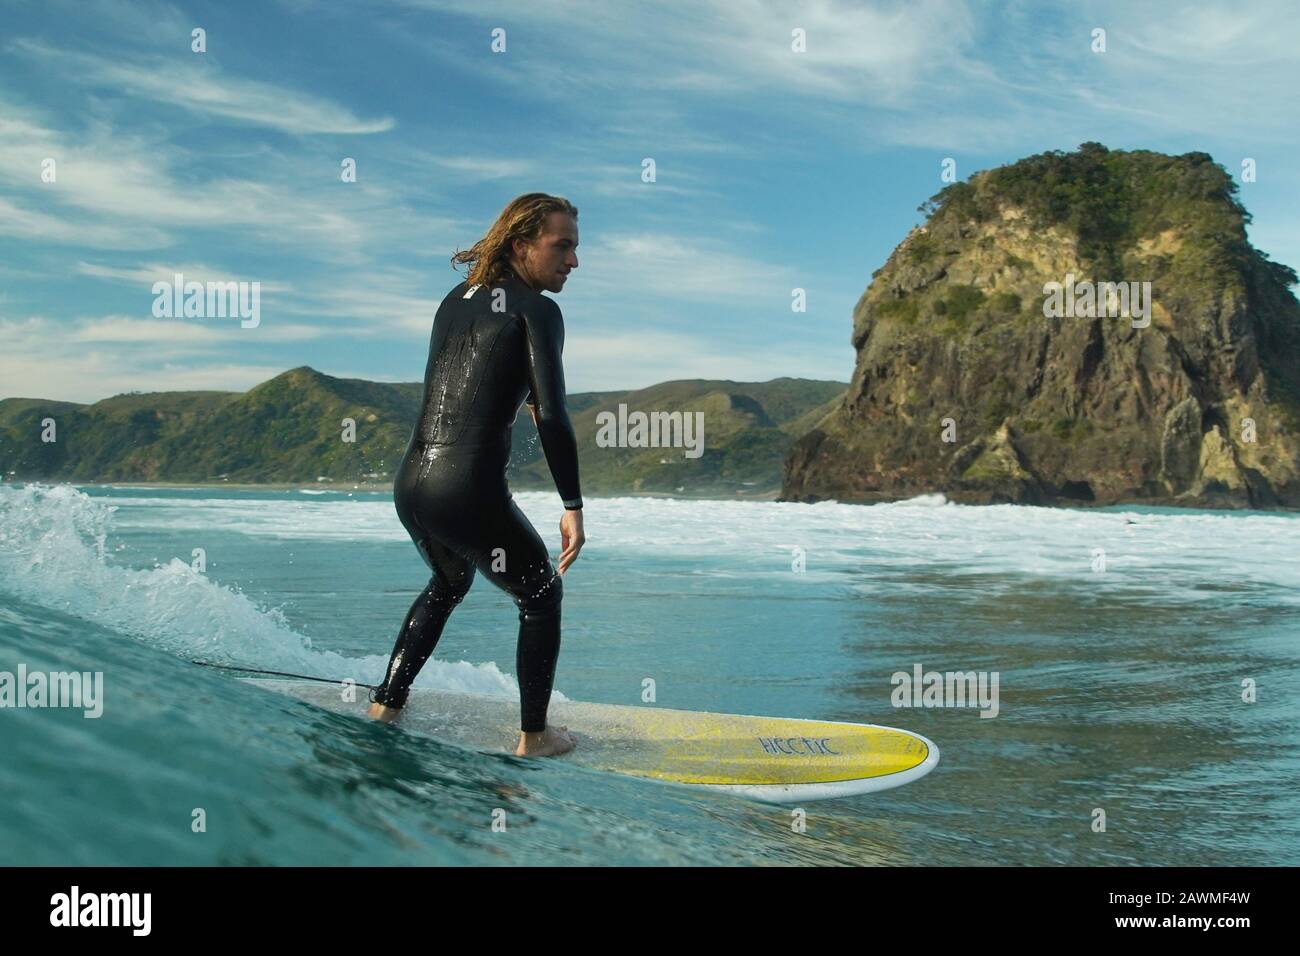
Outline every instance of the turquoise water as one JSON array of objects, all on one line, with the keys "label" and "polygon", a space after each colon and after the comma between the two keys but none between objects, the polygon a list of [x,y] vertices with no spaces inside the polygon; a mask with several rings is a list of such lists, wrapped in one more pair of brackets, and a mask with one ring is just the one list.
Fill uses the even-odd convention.
[{"label": "turquoise water", "polygon": [[[937,496],[878,506],[619,498],[588,500],[586,549],[566,578],[563,649],[555,688],[570,699],[639,705],[643,679],[653,678],[661,707],[875,722],[915,730],[938,743],[943,760],[927,778],[886,793],[806,804],[807,832],[792,831],[792,809],[566,766],[563,762],[475,754],[262,691],[190,659],[378,682],[403,615],[427,577],[385,494],[9,485],[0,485],[0,670],[103,672],[103,715],[92,720],[73,708],[0,708],[0,864],[1293,864],[1300,863],[1300,653],[1300,522],[1294,515],[1123,508],[1092,510],[953,506]],[[481,577],[453,617],[419,685],[512,695],[516,608]],[[892,673],[928,670],[998,672],[999,712],[990,720],[971,707],[894,708]],[[560,505],[553,494],[515,494],[556,554]],[[1242,679],[1256,682],[1258,701],[1242,702]],[[1106,832],[1092,832],[1095,809],[1106,811]],[[191,829],[196,807],[205,814],[206,832]],[[207,568],[195,572],[193,549],[203,548]],[[791,568],[798,547],[806,570]]]}]

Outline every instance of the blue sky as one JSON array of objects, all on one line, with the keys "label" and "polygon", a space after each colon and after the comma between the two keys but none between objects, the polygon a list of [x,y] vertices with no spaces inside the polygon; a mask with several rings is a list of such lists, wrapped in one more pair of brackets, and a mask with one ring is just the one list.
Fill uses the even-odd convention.
[{"label": "blue sky", "polygon": [[[915,208],[940,188],[941,160],[954,157],[959,175],[1093,139],[1115,149],[1204,150],[1236,174],[1244,157],[1256,160],[1259,181],[1241,185],[1254,243],[1273,258],[1300,268],[1297,132],[1300,79],[1293,10],[1287,3],[1014,3],[662,2],[494,2],[249,0],[221,4],[70,0],[0,0],[0,395],[92,401],[128,390],[243,389],[303,363],[337,376],[419,381],[435,307],[458,279],[447,258],[476,241],[508,200],[530,190],[563,194],[580,208],[579,268],[556,298],[567,320],[566,371],[570,391],[635,388],[678,377],[764,380],[783,375],[849,380],[851,311],[875,271],[919,217]],[[195,278],[261,282],[261,324],[250,329],[229,318],[154,319],[151,285],[177,272]],[[807,313],[791,313],[792,288],[807,289]],[[343,158],[357,160],[357,183],[340,181]],[[207,53],[191,52],[193,28],[206,30]],[[641,182],[643,158],[656,160],[657,183]],[[41,182],[43,159],[56,159],[57,182]],[[1091,51],[1095,27],[1107,30],[1105,54]],[[793,29],[806,30],[807,52],[791,51]],[[505,30],[506,52],[491,51],[493,29]]]}]

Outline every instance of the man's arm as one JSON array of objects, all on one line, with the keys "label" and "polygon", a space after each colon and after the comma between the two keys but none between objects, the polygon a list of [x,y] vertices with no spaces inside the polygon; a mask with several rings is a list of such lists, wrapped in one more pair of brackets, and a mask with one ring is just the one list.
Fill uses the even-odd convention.
[{"label": "man's arm", "polygon": [[563,318],[558,305],[548,298],[540,297],[521,314],[527,336],[528,375],[531,392],[530,397],[535,403],[530,405],[551,474],[566,509],[574,510],[582,508],[575,434],[567,412],[562,356],[564,337]]}]

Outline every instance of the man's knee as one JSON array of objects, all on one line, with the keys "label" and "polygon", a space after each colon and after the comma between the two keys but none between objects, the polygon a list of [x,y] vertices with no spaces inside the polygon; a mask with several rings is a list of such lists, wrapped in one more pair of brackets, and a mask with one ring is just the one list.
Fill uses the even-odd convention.
[{"label": "man's knee", "polygon": [[450,579],[436,568],[425,591],[431,601],[449,607],[453,607],[459,604],[467,594],[473,581],[473,574],[467,574]]},{"label": "man's knee", "polygon": [[536,590],[529,588],[514,597],[521,615],[535,616],[558,612],[561,605],[563,594],[563,585],[561,575],[552,571],[550,579],[545,579]]},{"label": "man's knee", "polygon": [[461,586],[450,586],[436,578],[431,581],[429,590],[431,596],[436,602],[450,607],[454,607],[463,601],[469,590],[468,583]]}]

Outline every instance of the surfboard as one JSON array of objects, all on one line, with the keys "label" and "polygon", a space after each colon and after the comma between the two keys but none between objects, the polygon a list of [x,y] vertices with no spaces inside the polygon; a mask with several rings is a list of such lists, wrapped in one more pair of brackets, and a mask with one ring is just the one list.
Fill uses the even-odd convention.
[{"label": "surfboard", "polygon": [[[655,707],[552,701],[548,711],[548,723],[567,726],[578,746],[556,759],[595,769],[740,795],[765,802],[786,803],[852,796],[894,788],[926,776],[939,762],[939,750],[928,738],[904,730],[863,723],[686,711]],[[518,699],[413,688],[399,718],[389,726],[481,752],[512,755],[518,739]],[[334,711],[370,719],[367,688],[355,685],[351,702],[344,684],[280,679],[238,678],[245,682]]]}]

